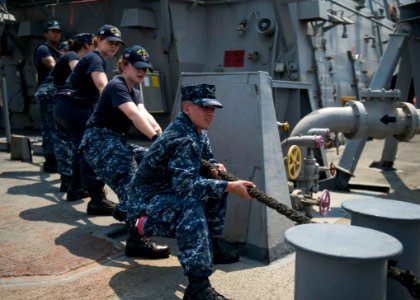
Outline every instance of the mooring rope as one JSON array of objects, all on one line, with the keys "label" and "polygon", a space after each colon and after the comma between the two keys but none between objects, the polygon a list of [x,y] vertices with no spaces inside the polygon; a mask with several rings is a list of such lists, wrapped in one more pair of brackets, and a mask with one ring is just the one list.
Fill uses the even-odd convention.
[{"label": "mooring rope", "polygon": [[[298,224],[302,224],[313,223],[310,218],[307,217],[303,214],[298,211],[293,209],[273,198],[267,195],[263,192],[253,187],[249,187],[248,192],[250,196],[254,198],[258,201],[275,210],[279,213],[285,216]],[[232,174],[224,171],[218,170],[218,174],[223,180],[230,181],[235,181],[240,180]],[[204,172],[211,173],[210,170],[215,168],[215,166],[206,160],[202,160],[202,167],[205,168]]]},{"label": "mooring rope", "polygon": [[398,267],[395,260],[389,260],[388,263],[388,270],[387,275],[388,277],[396,280],[397,281],[406,288],[411,295],[414,299],[420,299],[420,279],[416,277],[414,273],[408,270],[405,270]]}]

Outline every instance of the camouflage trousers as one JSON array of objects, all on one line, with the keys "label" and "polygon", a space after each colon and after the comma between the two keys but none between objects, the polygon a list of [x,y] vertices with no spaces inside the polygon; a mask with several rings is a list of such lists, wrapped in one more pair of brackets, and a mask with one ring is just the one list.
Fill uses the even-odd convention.
[{"label": "camouflage trousers", "polygon": [[[210,276],[212,272],[212,251],[211,238],[221,235],[223,232],[227,201],[227,193],[221,199],[210,198],[205,201],[189,197],[183,197],[176,195],[155,195],[147,204],[141,203],[130,208],[129,214],[133,225],[135,219],[145,214],[147,218],[143,226],[144,231],[147,236],[160,236],[176,238],[179,249],[178,258],[184,270],[185,276]],[[137,207],[138,211],[132,211],[133,207]]]},{"label": "camouflage trousers", "polygon": [[57,170],[59,174],[70,176],[72,175],[72,168],[71,166],[73,157],[72,144],[68,136],[63,131],[58,128],[53,115],[55,103],[56,87],[54,84],[42,84],[38,89],[35,95],[40,104],[41,118],[41,126],[42,144],[45,157],[50,156],[55,156],[57,163]]},{"label": "camouflage trousers", "polygon": [[57,163],[57,170],[59,174],[68,176],[72,176],[72,163],[74,156],[74,147],[71,139],[68,134],[67,134],[62,130],[58,127],[56,131],[53,132],[54,151]]},{"label": "camouflage trousers", "polygon": [[41,117],[40,126],[42,138],[42,144],[44,155],[45,157],[54,155],[54,146],[53,135],[57,128],[54,119],[53,115],[54,105],[54,98],[57,90],[54,84],[41,84],[35,94],[35,98],[36,97],[40,105],[40,113]]},{"label": "camouflage trousers", "polygon": [[126,143],[125,137],[106,128],[95,128],[86,128],[82,141],[79,148],[83,153],[85,159],[97,176],[113,190],[117,194],[120,203],[117,207],[121,210],[126,211],[128,207],[128,185],[134,174],[141,159],[148,149],[135,145]]}]

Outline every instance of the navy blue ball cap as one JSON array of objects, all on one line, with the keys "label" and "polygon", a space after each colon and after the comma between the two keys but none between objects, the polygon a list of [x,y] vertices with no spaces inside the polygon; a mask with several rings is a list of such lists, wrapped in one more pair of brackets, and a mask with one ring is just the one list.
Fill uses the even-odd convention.
[{"label": "navy blue ball cap", "polygon": [[125,44],[122,39],[122,36],[120,30],[116,27],[112,25],[107,24],[102,26],[101,27],[96,34],[99,36],[101,36],[105,38],[110,41],[115,41]]},{"label": "navy blue ball cap", "polygon": [[206,107],[211,106],[218,108],[222,108],[224,106],[215,98],[215,91],[216,89],[214,85],[206,84],[199,84],[197,85],[189,86],[185,86],[181,87],[181,101],[190,101],[197,105]]},{"label": "navy blue ball cap", "polygon": [[58,47],[58,50],[61,50],[65,48],[68,48],[69,46],[67,41],[64,41],[60,43]]},{"label": "navy blue ball cap", "polygon": [[46,31],[54,29],[62,31],[62,28],[60,22],[56,20],[52,20],[45,22],[44,26],[44,30]]},{"label": "navy blue ball cap", "polygon": [[146,50],[142,47],[138,45],[134,45],[134,46],[127,48],[123,51],[123,55],[122,59],[129,62],[132,66],[138,69],[143,68],[148,68],[152,73],[153,71],[153,67],[151,63],[150,56]]},{"label": "navy blue ball cap", "polygon": [[74,41],[80,43],[85,43],[89,44],[92,43],[93,38],[94,34],[92,33],[78,33],[80,34],[76,34],[73,38]]}]

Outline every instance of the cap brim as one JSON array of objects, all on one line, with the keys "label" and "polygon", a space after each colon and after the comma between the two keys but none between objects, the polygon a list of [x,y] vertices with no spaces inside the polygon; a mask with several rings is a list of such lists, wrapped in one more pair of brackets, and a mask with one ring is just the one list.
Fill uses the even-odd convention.
[{"label": "cap brim", "polygon": [[112,37],[112,36],[110,37],[105,37],[108,41],[112,41],[119,42],[124,45],[126,44],[122,41],[123,40],[117,37]]},{"label": "cap brim", "polygon": [[218,108],[223,108],[223,106],[218,100],[214,99],[204,98],[205,99],[200,99],[200,105],[203,106],[212,106]]},{"label": "cap brim", "polygon": [[149,72],[153,72],[153,66],[150,64],[145,62],[139,61],[135,63],[132,63],[133,67],[137,69],[146,68],[147,68],[151,71]]},{"label": "cap brim", "polygon": [[50,30],[55,29],[61,31],[63,30],[59,27],[54,26],[52,27],[47,28],[47,30]]}]

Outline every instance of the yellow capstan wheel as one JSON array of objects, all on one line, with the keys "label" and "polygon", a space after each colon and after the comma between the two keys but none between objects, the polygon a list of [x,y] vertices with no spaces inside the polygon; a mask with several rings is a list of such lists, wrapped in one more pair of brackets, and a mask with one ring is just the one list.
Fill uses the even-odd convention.
[{"label": "yellow capstan wheel", "polygon": [[286,162],[286,170],[287,176],[289,180],[295,180],[299,175],[301,170],[302,162],[302,158],[300,148],[296,145],[294,145],[289,148],[287,155]]}]

